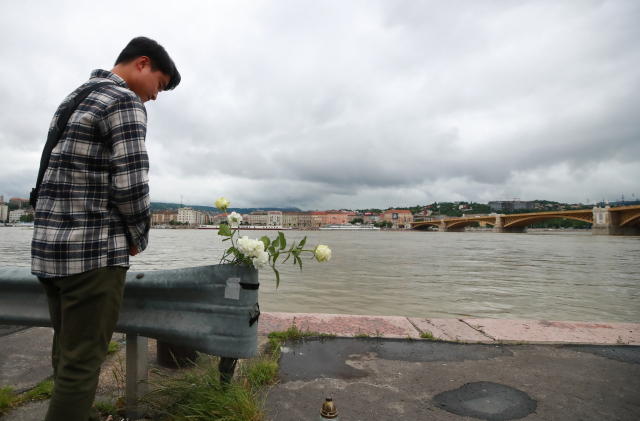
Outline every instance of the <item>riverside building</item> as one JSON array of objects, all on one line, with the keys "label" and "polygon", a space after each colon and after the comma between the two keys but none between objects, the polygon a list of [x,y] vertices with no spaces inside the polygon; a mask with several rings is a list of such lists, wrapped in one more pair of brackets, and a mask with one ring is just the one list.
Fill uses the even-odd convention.
[{"label": "riverside building", "polygon": [[189,207],[186,207],[178,209],[178,222],[185,224],[191,225],[200,225],[208,223],[208,216],[203,212],[201,212]]},{"label": "riverside building", "polygon": [[343,225],[348,223],[348,214],[344,212],[340,211],[327,211],[326,214],[326,224],[333,225]]},{"label": "riverside building", "polygon": [[327,222],[327,212],[321,211],[313,211],[311,215],[311,226],[314,227],[319,227],[324,226]]},{"label": "riverside building", "polygon": [[487,202],[492,211],[507,211],[529,209],[533,209],[533,203],[524,201],[514,200],[509,201],[493,201]]},{"label": "riverside building", "polygon": [[8,218],[8,206],[3,204],[1,205],[0,206],[0,222],[6,222]]},{"label": "riverside building", "polygon": [[297,213],[298,225],[299,228],[308,228],[312,226],[312,212],[310,211],[302,211]]},{"label": "riverside building", "polygon": [[282,212],[282,227],[285,228],[297,228],[298,226],[298,212],[292,211],[285,211],[287,212]]},{"label": "riverside building", "polygon": [[268,225],[271,226],[282,226],[282,211],[268,211]]},{"label": "riverside building", "polygon": [[402,229],[410,227],[410,223],[413,222],[413,216],[409,210],[400,210],[393,209],[389,210],[386,210],[382,215],[381,219],[388,222],[392,223],[394,229]]},{"label": "riverside building", "polygon": [[171,221],[178,221],[178,210],[163,210],[161,211],[157,211],[152,214],[152,224],[157,225],[170,224]]},{"label": "riverside building", "polygon": [[266,211],[253,211],[249,216],[249,224],[252,225],[262,225],[266,226],[268,223],[269,219],[268,212]]},{"label": "riverside building", "polygon": [[23,209],[17,209],[19,210],[14,210],[9,212],[9,223],[13,223],[20,222],[20,217],[28,213],[29,212]]}]

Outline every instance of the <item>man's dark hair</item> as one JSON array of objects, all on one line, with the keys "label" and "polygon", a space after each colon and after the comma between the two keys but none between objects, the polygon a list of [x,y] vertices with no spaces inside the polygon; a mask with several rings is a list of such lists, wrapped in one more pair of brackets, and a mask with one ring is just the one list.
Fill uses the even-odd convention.
[{"label": "man's dark hair", "polygon": [[147,56],[150,60],[151,68],[154,72],[158,70],[170,77],[170,81],[164,89],[165,91],[174,89],[181,81],[181,77],[173,61],[163,47],[155,41],[146,37],[136,37],[130,41],[128,45],[124,48],[116,60],[115,65],[128,63],[142,56]]}]

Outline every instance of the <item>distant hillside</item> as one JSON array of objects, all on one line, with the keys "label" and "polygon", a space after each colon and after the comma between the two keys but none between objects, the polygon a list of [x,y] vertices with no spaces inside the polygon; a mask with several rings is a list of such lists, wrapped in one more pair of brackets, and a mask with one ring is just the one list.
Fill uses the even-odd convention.
[{"label": "distant hillside", "polygon": [[[258,210],[273,211],[277,210],[282,211],[300,211],[302,210],[296,207],[278,208],[273,208],[267,207],[265,208],[229,208],[228,211],[230,212],[234,211],[243,214],[248,214],[254,211]],[[182,206],[179,204],[173,203],[151,202],[150,207],[152,212],[163,210],[179,209]],[[204,212],[212,212],[219,213],[220,211],[215,207],[210,206],[190,205],[181,205],[184,207],[190,207],[197,210]]]}]

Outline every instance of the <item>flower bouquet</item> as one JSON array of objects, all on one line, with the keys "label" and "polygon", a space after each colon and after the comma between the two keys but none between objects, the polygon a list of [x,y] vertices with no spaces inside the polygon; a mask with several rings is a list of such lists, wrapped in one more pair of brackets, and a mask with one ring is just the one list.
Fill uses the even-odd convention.
[{"label": "flower bouquet", "polygon": [[[281,262],[284,263],[293,256],[293,265],[297,263],[302,271],[302,261],[300,257],[301,253],[312,253],[311,259],[315,258],[319,262],[329,261],[331,257],[331,251],[327,246],[318,245],[313,249],[304,249],[306,242],[306,236],[297,244],[293,242],[288,249],[285,237],[282,232],[278,232],[278,236],[272,242],[266,235],[259,239],[251,239],[247,236],[241,237],[239,227],[243,217],[234,211],[226,216],[228,224],[221,224],[218,232],[221,236],[226,237],[223,241],[231,241],[231,246],[225,252],[220,262],[233,265],[250,266],[260,269],[270,265],[276,276],[276,289],[279,285],[280,277],[275,265],[280,255],[287,257]],[[215,206],[225,213],[230,203],[226,198],[222,197],[216,201]]]}]

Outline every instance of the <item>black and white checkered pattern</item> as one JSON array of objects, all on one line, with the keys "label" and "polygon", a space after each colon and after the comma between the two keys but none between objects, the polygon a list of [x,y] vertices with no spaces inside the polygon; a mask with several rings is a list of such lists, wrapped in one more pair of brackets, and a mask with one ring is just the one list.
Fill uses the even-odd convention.
[{"label": "black and white checkered pattern", "polygon": [[151,221],[148,179],[149,163],[144,141],[146,133],[146,109],[139,97],[130,90],[123,78],[104,70],[94,70],[89,80],[66,98],[55,113],[50,127],[54,126],[60,113],[69,99],[90,84],[108,81],[115,82],[93,91],[77,108],[70,118],[58,144],[53,150],[38,198],[32,244],[32,274],[42,277],[60,277],[84,272],[106,266],[129,266],[129,244],[136,245],[141,252],[146,248]]}]

